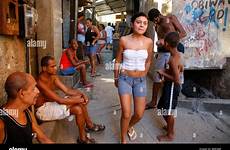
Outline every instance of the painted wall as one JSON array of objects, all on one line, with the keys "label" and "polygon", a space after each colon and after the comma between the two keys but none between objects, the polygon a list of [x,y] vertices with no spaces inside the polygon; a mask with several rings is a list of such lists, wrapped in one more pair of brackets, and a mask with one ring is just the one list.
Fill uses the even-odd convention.
[{"label": "painted wall", "polygon": [[9,74],[10,74],[16,71],[20,71],[24,72],[26,64],[25,57],[26,52],[25,51],[24,41],[16,36],[8,36],[0,35],[0,105],[4,103],[6,99],[6,96],[4,88],[5,81]]},{"label": "painted wall", "polygon": [[172,13],[176,15],[183,25],[187,33],[187,37],[183,39],[183,44],[184,42],[186,48],[185,55],[185,68],[211,68],[215,67],[222,68],[225,63],[225,57],[230,56],[230,46],[229,42],[230,36],[230,28],[229,23],[230,19],[229,15],[230,15],[230,0],[178,0],[172,2],[173,9]]}]

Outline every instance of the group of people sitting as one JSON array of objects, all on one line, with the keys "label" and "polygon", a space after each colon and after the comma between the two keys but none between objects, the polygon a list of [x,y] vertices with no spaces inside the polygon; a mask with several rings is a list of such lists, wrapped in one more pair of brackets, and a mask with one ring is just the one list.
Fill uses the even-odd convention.
[{"label": "group of people sitting", "polygon": [[[79,130],[79,136],[77,140],[77,143],[85,144],[90,143],[95,143],[95,139],[87,137],[86,132],[99,132],[105,130],[105,126],[102,124],[97,124],[93,122],[88,113],[87,106],[89,100],[86,94],[81,91],[77,89],[73,89],[68,87],[62,83],[57,74],[57,68],[55,59],[51,56],[46,56],[42,58],[41,63],[42,70],[38,77],[36,81],[33,76],[29,74],[21,72],[15,72],[8,76],[5,83],[5,89],[7,96],[7,102],[0,109],[0,143],[11,144],[23,144],[31,144],[34,134],[37,140],[42,143],[53,143],[53,141],[47,137],[38,124],[36,120],[46,121],[63,119],[71,115],[75,115],[76,124]],[[60,96],[56,93],[56,89],[63,91],[65,94],[64,98]],[[80,69],[84,71],[85,67],[83,67],[84,62],[74,69]],[[35,113],[34,115],[29,108],[33,105],[35,106]],[[72,49],[68,49],[66,54],[72,56]],[[81,80],[84,84],[88,84],[83,76],[81,76]],[[76,47],[76,41],[72,40],[72,47]],[[76,61],[74,57],[71,57],[72,61]],[[14,109],[17,113],[12,114]]]},{"label": "group of people sitting", "polygon": [[[94,46],[95,40],[87,36],[86,41],[88,41],[92,44],[86,46],[86,51],[89,57],[89,60],[81,60],[77,58],[78,41],[74,39],[69,41],[69,48],[63,50],[59,66],[59,72],[54,57],[50,56],[46,56],[41,59],[41,66],[42,70],[35,81],[33,76],[29,74],[21,72],[14,72],[8,77],[5,83],[5,89],[7,96],[7,103],[0,107],[0,118],[0,143],[11,144],[23,143],[26,144],[31,144],[35,134],[38,141],[42,143],[53,143],[53,141],[47,137],[38,124],[37,121],[47,121],[63,119],[74,115],[76,119],[75,120],[79,130],[79,136],[76,143],[86,144],[89,143],[96,143],[95,139],[87,137],[85,132],[99,132],[105,130],[105,125],[101,124],[97,124],[93,122],[88,113],[87,106],[89,100],[86,94],[79,90],[70,88],[62,83],[58,76],[59,73],[62,75],[71,75],[77,72],[80,72],[80,83],[85,88],[92,88],[94,85],[87,80],[86,75],[87,65],[91,64],[91,77],[95,77],[96,73],[94,58],[90,56],[96,52]],[[95,26],[92,26],[92,20],[87,19],[86,25],[93,30],[99,32]],[[65,93],[64,97],[57,94],[55,90],[60,90]],[[104,39],[97,39],[102,48],[106,45],[102,41]],[[32,113],[30,109],[33,104],[35,107],[35,113]],[[103,25],[99,26],[100,31],[104,29]],[[11,110],[15,110],[18,114],[14,115]],[[91,35],[93,31],[89,30],[87,35]]]}]

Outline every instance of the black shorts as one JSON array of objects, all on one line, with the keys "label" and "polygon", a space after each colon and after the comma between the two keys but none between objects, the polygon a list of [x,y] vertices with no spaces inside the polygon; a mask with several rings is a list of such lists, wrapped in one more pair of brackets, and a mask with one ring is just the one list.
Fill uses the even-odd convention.
[{"label": "black shorts", "polygon": [[[157,106],[158,109],[163,109],[168,110],[170,106],[170,98],[171,92],[172,82],[168,81],[164,82],[164,84],[161,98],[160,99]],[[180,93],[180,85],[178,85],[174,84],[173,95],[172,101],[172,105],[171,109],[175,109],[177,105],[179,93]]]}]

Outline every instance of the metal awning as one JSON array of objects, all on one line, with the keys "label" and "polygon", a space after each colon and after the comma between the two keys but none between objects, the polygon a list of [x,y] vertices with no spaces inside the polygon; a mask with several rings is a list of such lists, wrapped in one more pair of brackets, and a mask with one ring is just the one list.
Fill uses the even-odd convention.
[{"label": "metal awning", "polygon": [[96,0],[95,3],[95,11],[97,14],[99,16],[111,14],[125,12],[126,10],[125,0]]}]

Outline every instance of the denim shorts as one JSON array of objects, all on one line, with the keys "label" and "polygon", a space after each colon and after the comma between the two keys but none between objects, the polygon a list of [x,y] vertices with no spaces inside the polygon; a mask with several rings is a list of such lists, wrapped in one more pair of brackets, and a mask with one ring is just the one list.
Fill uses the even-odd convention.
[{"label": "denim shorts", "polygon": [[147,93],[146,82],[146,77],[135,77],[137,78],[126,76],[128,75],[120,75],[118,81],[118,91],[119,95],[129,94],[134,96],[132,97],[146,97]]},{"label": "denim shorts", "polygon": [[95,55],[96,53],[97,47],[98,47],[96,43],[95,45],[87,46],[86,49],[86,54],[89,55]]},{"label": "denim shorts", "polygon": [[70,67],[66,69],[60,69],[61,74],[64,75],[71,75],[75,73],[76,71],[75,67]]},{"label": "denim shorts", "polygon": [[156,55],[158,56],[153,59],[155,59],[154,62],[154,68],[153,81],[157,83],[161,82],[161,80],[159,74],[156,72],[161,69],[165,69],[166,66],[168,62],[170,57],[170,53],[157,53]]}]

